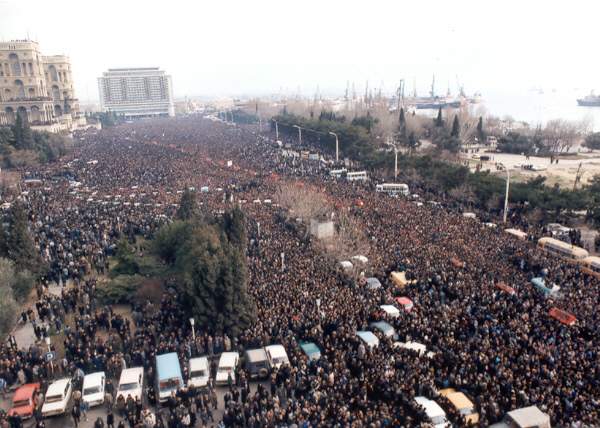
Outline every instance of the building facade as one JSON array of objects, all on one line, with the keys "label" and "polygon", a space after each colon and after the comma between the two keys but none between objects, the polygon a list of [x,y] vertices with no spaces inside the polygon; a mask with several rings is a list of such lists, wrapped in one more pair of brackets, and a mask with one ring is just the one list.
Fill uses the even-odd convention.
[{"label": "building facade", "polygon": [[175,112],[172,91],[172,84],[171,77],[157,67],[147,68],[128,68],[110,69],[98,78],[99,91],[102,110],[130,117],[173,116]]},{"label": "building facade", "polygon": [[64,55],[48,56],[42,55],[37,42],[29,40],[15,40],[8,42],[0,42],[0,125],[10,125],[14,123],[17,115],[30,124],[32,128],[53,131],[69,131],[76,127],[85,123],[85,118],[80,115],[78,101],[75,96],[70,59]]}]

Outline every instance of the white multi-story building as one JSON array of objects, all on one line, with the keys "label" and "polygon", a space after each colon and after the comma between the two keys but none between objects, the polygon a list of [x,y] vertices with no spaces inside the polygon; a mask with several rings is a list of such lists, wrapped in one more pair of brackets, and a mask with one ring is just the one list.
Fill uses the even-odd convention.
[{"label": "white multi-story building", "polygon": [[157,67],[150,67],[146,68],[126,68],[110,69],[98,78],[99,91],[102,110],[112,112],[129,117],[174,116],[174,107],[171,77]]},{"label": "white multi-story building", "polygon": [[80,115],[78,100],[75,96],[73,82],[71,65],[68,57],[63,55],[47,56],[42,55],[38,43],[30,40],[15,40],[7,42],[0,42],[0,125],[10,125],[14,123],[17,115],[35,129],[53,131],[69,131],[85,124],[85,118]]}]

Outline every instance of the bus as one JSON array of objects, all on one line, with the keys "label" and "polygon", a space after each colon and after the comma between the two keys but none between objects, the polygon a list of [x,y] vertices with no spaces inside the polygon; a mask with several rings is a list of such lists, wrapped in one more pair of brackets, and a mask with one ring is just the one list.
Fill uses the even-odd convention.
[{"label": "bus", "polygon": [[582,260],[589,256],[589,252],[584,249],[550,237],[543,237],[538,240],[538,247],[544,251],[568,260],[577,261]]},{"label": "bus", "polygon": [[409,196],[409,188],[407,184],[399,183],[384,183],[382,184],[376,184],[376,192],[382,193],[386,193],[391,195],[395,195],[400,194],[404,196]]},{"label": "bus", "polygon": [[344,168],[340,169],[332,170],[329,171],[329,175],[336,178],[340,178],[348,171]]},{"label": "bus", "polygon": [[156,369],[157,389],[160,403],[162,403],[168,400],[171,395],[171,392],[175,392],[184,386],[184,384],[178,357],[176,352],[156,356]]},{"label": "bus", "polygon": [[525,240],[528,238],[528,234],[518,229],[510,228],[506,229],[505,228],[505,232],[521,240]]},{"label": "bus", "polygon": [[594,256],[590,256],[583,259],[578,262],[581,266],[582,271],[590,275],[600,278],[600,257]]},{"label": "bus", "polygon": [[368,176],[366,171],[357,171],[353,172],[347,172],[346,177],[347,181],[366,181],[368,180]]}]

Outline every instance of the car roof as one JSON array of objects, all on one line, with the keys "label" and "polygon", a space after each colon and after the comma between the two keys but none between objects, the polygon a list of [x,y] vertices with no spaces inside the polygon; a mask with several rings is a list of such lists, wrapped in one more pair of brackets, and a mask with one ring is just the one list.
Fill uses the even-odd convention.
[{"label": "car roof", "polygon": [[283,346],[279,344],[274,344],[276,345],[270,345],[265,347],[265,350],[273,357],[284,356],[288,357],[284,347]]},{"label": "car roof", "polygon": [[516,422],[518,425],[527,427],[532,426],[542,425],[548,422],[548,415],[543,412],[536,406],[529,406],[508,412],[508,414],[512,420]]},{"label": "car roof", "polygon": [[173,352],[156,356],[156,360],[157,374],[159,379],[182,378],[181,371],[179,360],[177,354]]},{"label": "car roof", "polygon": [[415,397],[415,401],[424,408],[426,413],[428,417],[446,416],[446,414],[439,404],[434,401],[422,396]]},{"label": "car roof", "polygon": [[46,395],[60,394],[62,395],[66,386],[70,381],[70,379],[66,378],[61,379],[57,380],[51,384],[50,385],[47,390]]},{"label": "car roof", "polygon": [[368,331],[357,331],[356,335],[365,342],[368,343],[379,343],[378,339],[372,332]]},{"label": "car roof", "polygon": [[259,348],[255,349],[250,349],[246,351],[246,356],[248,360],[252,362],[257,361],[263,361],[267,359],[267,357],[266,352],[264,348]]},{"label": "car roof", "polygon": [[239,358],[239,354],[236,352],[223,352],[220,357],[219,362],[219,366],[223,364],[230,365],[234,365],[236,361]]},{"label": "car roof", "polygon": [[475,407],[473,402],[462,392],[452,392],[448,394],[447,393],[446,397],[454,406],[454,407],[458,409],[473,408]]},{"label": "car roof", "polygon": [[300,344],[301,349],[307,354],[310,355],[318,353],[320,353],[320,350],[316,344],[312,342],[306,342]]},{"label": "car roof", "polygon": [[189,365],[190,369],[199,368],[208,368],[208,358],[204,356],[203,357],[191,358],[189,361]]},{"label": "car roof", "polygon": [[13,401],[18,401],[27,399],[31,398],[31,397],[33,393],[36,389],[39,390],[40,388],[40,384],[38,383],[33,383],[29,384],[26,384],[18,388],[15,393],[13,399]]},{"label": "car roof", "polygon": [[129,383],[130,381],[134,381],[138,382],[138,376],[143,373],[143,367],[131,367],[133,368],[123,369],[120,376],[120,383]]},{"label": "car roof", "polygon": [[103,372],[96,372],[89,374],[85,375],[83,381],[84,385],[88,383],[96,383],[100,382],[102,378],[105,378],[105,373]]},{"label": "car roof", "polygon": [[393,331],[395,329],[390,324],[384,321],[378,321],[376,322],[372,322],[370,325],[375,328],[383,332],[387,332],[391,330]]}]

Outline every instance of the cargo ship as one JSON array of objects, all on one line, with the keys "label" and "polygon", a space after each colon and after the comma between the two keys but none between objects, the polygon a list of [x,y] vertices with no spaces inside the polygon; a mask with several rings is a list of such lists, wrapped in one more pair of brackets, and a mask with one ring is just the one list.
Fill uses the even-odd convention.
[{"label": "cargo ship", "polygon": [[579,106],[587,106],[600,107],[600,96],[596,95],[595,96],[593,92],[591,94],[580,99],[576,99]]}]

